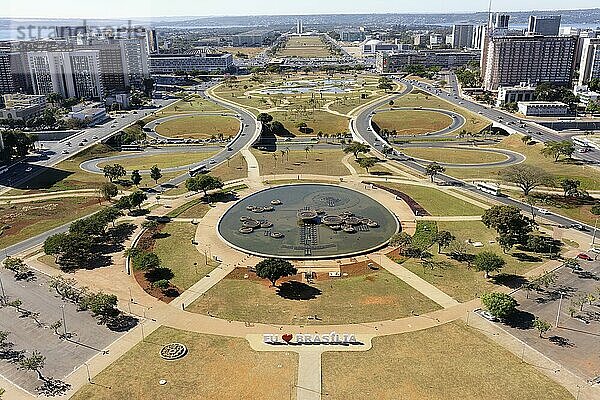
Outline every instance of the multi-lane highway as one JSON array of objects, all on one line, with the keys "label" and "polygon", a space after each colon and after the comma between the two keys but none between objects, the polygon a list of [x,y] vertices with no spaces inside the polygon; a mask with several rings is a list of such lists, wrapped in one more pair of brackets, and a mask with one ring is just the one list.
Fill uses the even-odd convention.
[{"label": "multi-lane highway", "polygon": [[22,161],[12,165],[7,171],[0,175],[0,194],[14,187],[25,187],[27,181],[59,163],[88,148],[109,138],[124,128],[149,115],[161,108],[169,105],[176,100],[153,100],[153,107],[146,107],[140,110],[119,114],[103,123],[83,130],[73,136],[57,142],[44,142],[44,148],[29,155]]},{"label": "multi-lane highway", "polygon": [[[355,139],[366,142],[383,156],[381,152],[386,142],[373,129],[371,125],[371,117],[374,111],[384,105],[389,103],[390,98],[385,98],[380,101],[376,102],[361,110],[359,114],[351,121],[350,125]],[[515,206],[527,213],[531,211],[531,206],[506,196],[495,196],[481,192],[472,182],[466,182],[444,174],[438,174],[437,179],[440,184],[461,187],[465,190],[484,196],[507,205]],[[453,91],[447,99],[458,107],[464,107],[471,111],[478,113],[489,118],[497,118],[501,115],[505,122],[510,121],[518,122],[518,119],[499,112],[459,98],[457,92]],[[587,234],[591,235],[594,228],[560,215],[554,214],[548,214],[543,217],[559,226],[568,227],[579,225],[583,226]],[[439,91],[424,84],[402,79],[401,81],[405,86],[404,90],[392,97],[392,101],[409,93],[416,87],[436,95],[440,94],[443,98],[443,93],[438,93]],[[421,174],[425,174],[426,163],[404,158],[393,160]],[[565,140],[558,134],[544,134],[540,136],[547,140]]]},{"label": "multi-lane highway", "polygon": [[[204,167],[209,170],[225,162],[233,155],[252,144],[259,136],[259,125],[253,114],[234,104],[216,99],[209,99],[234,112],[241,123],[240,132],[219,153],[196,168]],[[68,148],[66,142],[57,144],[55,149],[49,150],[48,156],[43,160],[33,160],[13,166],[9,172],[12,179],[11,185],[13,186],[17,183],[22,187],[30,179],[45,170],[72,156],[74,154],[62,154],[62,149]],[[120,124],[114,121],[95,128],[88,129],[69,139],[73,144],[76,140],[81,141],[86,138],[86,145],[77,148],[84,149],[109,137],[124,127],[133,123],[156,110],[152,109],[127,114]],[[21,253],[31,248],[42,244],[46,238],[54,234],[67,231],[70,224],[69,223],[0,250],[0,262],[8,255]],[[152,188],[148,192],[149,200],[161,193],[164,188],[180,184],[191,176],[186,172],[170,181]],[[194,90],[205,98],[209,98],[205,92],[209,87],[214,86],[215,82],[207,82],[197,86]],[[170,104],[173,100],[159,102],[162,106]],[[1,178],[8,179],[6,172]],[[26,172],[29,167],[33,169]],[[36,166],[34,171],[32,165]]]}]

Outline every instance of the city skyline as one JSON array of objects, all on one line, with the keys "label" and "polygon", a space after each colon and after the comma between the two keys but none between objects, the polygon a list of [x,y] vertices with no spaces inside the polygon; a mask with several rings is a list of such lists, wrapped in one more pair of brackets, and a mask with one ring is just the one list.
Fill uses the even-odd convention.
[{"label": "city skyline", "polygon": [[[197,3],[187,0],[166,3],[155,0],[147,1],[135,0],[124,3],[114,0],[109,0],[95,4],[89,4],[69,0],[58,3],[42,3],[36,5],[34,12],[27,3],[10,1],[1,18],[96,18],[100,19],[121,18],[143,18],[225,16],[264,15],[313,15],[317,14],[406,13],[463,13],[488,11],[489,1],[479,0],[462,2],[455,0],[425,4],[418,2],[412,2],[393,5],[384,0],[377,0],[362,4],[348,4],[340,0],[324,2],[313,0],[297,3],[283,3],[272,0],[264,0],[251,3],[235,1],[225,10],[221,3],[213,0],[202,2],[201,8]],[[510,0],[492,4],[492,10],[513,11],[567,10],[594,8],[599,5],[593,0],[579,0],[566,3],[555,0],[546,1],[542,10],[537,1],[522,1]]]}]

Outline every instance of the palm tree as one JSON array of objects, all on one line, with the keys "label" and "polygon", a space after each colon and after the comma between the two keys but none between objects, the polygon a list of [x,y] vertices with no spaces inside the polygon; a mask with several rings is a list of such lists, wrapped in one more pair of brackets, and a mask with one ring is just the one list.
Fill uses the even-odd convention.
[{"label": "palm tree", "polygon": [[308,155],[311,150],[311,147],[310,146],[306,146],[304,150],[306,153],[306,159],[308,159]]},{"label": "palm tree", "polygon": [[288,147],[285,148],[285,149],[287,156],[287,161],[289,161],[290,148]]},{"label": "palm tree", "polygon": [[277,154],[275,153],[273,153],[272,156],[274,160],[274,164],[276,167],[277,163]]}]

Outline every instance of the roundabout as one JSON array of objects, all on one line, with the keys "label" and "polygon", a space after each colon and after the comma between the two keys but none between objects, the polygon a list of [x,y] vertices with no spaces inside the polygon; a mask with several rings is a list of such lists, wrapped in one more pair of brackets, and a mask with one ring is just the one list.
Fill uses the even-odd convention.
[{"label": "roundabout", "polygon": [[391,236],[398,232],[400,227],[396,217],[380,203],[363,194],[348,188],[323,184],[295,184],[266,189],[244,198],[231,207],[220,219],[217,225],[218,236],[226,243],[234,249],[257,256],[292,259],[327,259],[351,256],[370,252],[386,245]]},{"label": "roundabout", "polygon": [[408,136],[415,135],[431,137],[436,137],[449,134],[459,129],[465,125],[466,119],[461,114],[451,111],[442,109],[415,107],[392,107],[392,108],[374,111],[369,121],[371,126],[378,125],[380,129],[395,130],[399,136]]}]

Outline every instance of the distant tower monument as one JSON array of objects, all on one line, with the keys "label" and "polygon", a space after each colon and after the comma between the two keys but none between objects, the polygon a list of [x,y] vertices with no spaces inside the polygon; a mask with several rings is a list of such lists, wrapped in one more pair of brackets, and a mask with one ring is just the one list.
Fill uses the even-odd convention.
[{"label": "distant tower monument", "polygon": [[302,35],[304,32],[304,30],[302,20],[299,19],[297,22],[296,32],[298,35]]}]

